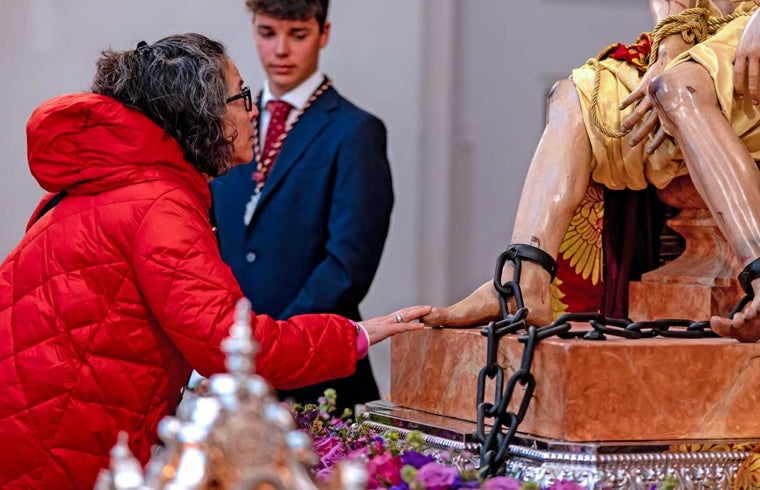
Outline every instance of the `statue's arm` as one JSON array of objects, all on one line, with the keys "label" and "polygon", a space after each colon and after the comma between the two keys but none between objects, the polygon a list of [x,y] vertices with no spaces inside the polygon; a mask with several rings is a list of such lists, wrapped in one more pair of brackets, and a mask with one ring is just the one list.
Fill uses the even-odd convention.
[{"label": "statue's arm", "polygon": [[760,105],[760,7],[752,15],[745,28],[737,48],[734,65],[734,86],[736,93],[739,97],[749,95],[754,105]]},{"label": "statue's arm", "polygon": [[655,25],[668,16],[677,14],[684,10],[695,7],[697,3],[697,0],[650,0],[650,10],[652,14]]},{"label": "statue's arm", "polygon": [[[633,130],[628,141],[631,145],[635,145],[647,138],[650,138],[646,148],[647,153],[652,153],[668,137],[660,124],[659,118],[656,112],[652,110],[652,102],[648,94],[648,88],[652,80],[660,75],[669,62],[683,52],[690,48],[691,44],[684,41],[680,35],[670,35],[661,40],[656,55],[656,60],[649,68],[642,78],[640,85],[629,94],[621,103],[621,109],[633,105],[635,109],[625,117],[620,127],[624,131]],[[699,0],[650,0],[650,9],[656,26],[668,16],[676,15],[689,8],[694,8]]]}]

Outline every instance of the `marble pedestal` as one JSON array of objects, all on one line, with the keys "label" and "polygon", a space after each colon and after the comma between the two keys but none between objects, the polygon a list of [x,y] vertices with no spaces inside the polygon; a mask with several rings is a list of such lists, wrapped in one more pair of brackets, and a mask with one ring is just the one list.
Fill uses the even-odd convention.
[{"label": "marble pedestal", "polygon": [[[683,340],[662,338],[630,340],[609,337],[606,341],[567,340],[553,338],[542,341],[536,350],[532,371],[536,378],[535,394],[519,430],[527,435],[563,441],[752,440],[760,437],[760,343],[742,344],[730,339]],[[477,377],[486,360],[486,340],[478,330],[426,329],[392,338],[391,401],[398,406],[467,421],[475,421]],[[505,367],[507,377],[520,363],[523,347],[513,335],[501,340],[498,356],[498,363]],[[485,401],[491,401],[492,389],[489,385]]]},{"label": "marble pedestal", "polygon": [[731,249],[706,209],[686,209],[667,223],[686,239],[686,248],[681,256],[657,269],[642,275],[641,281],[634,281],[629,284],[629,317],[635,321],[649,320],[659,318],[685,318],[697,321],[709,319],[713,315],[726,316],[744,294],[736,278],[741,269]]},{"label": "marble pedestal", "polygon": [[685,239],[685,250],[679,257],[659,268],[642,275],[641,281],[634,281],[629,284],[629,317],[635,321],[650,320],[660,318],[684,318],[696,321],[707,320],[713,315],[726,316],[744,295],[736,279],[741,267],[732,250],[688,177],[684,176],[675,180],[657,193],[663,201],[681,210],[678,215],[667,221],[668,226]]}]

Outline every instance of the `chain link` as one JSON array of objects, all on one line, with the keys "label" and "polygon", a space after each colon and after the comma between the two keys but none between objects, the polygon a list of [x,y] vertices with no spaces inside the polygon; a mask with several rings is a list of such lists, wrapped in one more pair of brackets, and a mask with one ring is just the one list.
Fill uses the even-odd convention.
[{"label": "chain link", "polygon": [[[490,323],[480,331],[488,340],[486,365],[479,371],[477,391],[477,437],[481,445],[480,454],[480,471],[483,476],[494,476],[503,473],[510,446],[513,442],[519,425],[525,416],[535,389],[536,381],[531,369],[536,348],[542,340],[555,336],[566,339],[605,340],[608,335],[630,339],[661,337],[695,339],[719,336],[710,329],[709,322],[670,318],[636,322],[630,320],[606,317],[598,313],[570,313],[562,315],[553,323],[544,327],[537,327],[527,324],[528,309],[524,305],[520,285],[522,259],[520,254],[508,250],[498,258],[494,280],[494,285],[499,294],[503,315],[503,320]],[[505,371],[498,363],[498,349],[500,340],[503,336],[518,334],[517,340],[524,346],[520,367],[504,383]],[[510,281],[502,282],[503,269],[507,262],[513,262],[513,276]],[[485,400],[486,385],[489,379],[495,381],[493,403]],[[729,318],[746,306],[753,296],[748,293],[729,314]],[[591,326],[591,330],[571,331],[571,323],[586,323]],[[517,311],[513,314],[508,314],[508,305],[510,298],[517,305]],[[518,385],[522,387],[520,398],[515,398],[515,392]],[[517,412],[509,410],[510,405],[518,407]]]}]

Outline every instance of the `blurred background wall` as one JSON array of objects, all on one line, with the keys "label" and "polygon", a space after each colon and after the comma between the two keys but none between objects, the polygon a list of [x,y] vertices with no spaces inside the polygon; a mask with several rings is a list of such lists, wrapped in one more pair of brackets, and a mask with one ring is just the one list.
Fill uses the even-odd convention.
[{"label": "blurred background wall", "polygon": [[[365,317],[384,314],[403,306],[419,303],[441,304],[456,301],[492,276],[495,259],[508,241],[524,175],[543,126],[546,94],[554,82],[613,42],[632,42],[640,32],[652,27],[647,1],[641,0],[331,0],[332,37],[320,64],[345,96],[384,119],[389,131],[389,148],[396,198],[390,233],[378,275],[361,309]],[[43,193],[29,173],[26,163],[25,123],[34,108],[51,95],[88,90],[98,53],[105,48],[128,49],[143,39],[151,41],[172,33],[196,31],[224,41],[248,84],[258,88],[263,78],[253,43],[249,19],[243,0],[0,0],[0,144],[3,154],[0,200],[0,255],[6,256],[21,238],[26,221]],[[372,348],[371,359],[383,394],[389,389],[388,342]]]}]

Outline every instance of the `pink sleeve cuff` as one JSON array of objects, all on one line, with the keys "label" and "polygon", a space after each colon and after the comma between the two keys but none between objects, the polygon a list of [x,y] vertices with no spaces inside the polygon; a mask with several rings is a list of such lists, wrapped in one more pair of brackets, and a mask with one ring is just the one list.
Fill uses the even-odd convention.
[{"label": "pink sleeve cuff", "polygon": [[356,327],[357,341],[356,343],[357,347],[357,358],[361,359],[367,356],[369,348],[369,335],[364,326],[357,322],[351,320],[351,323]]}]

